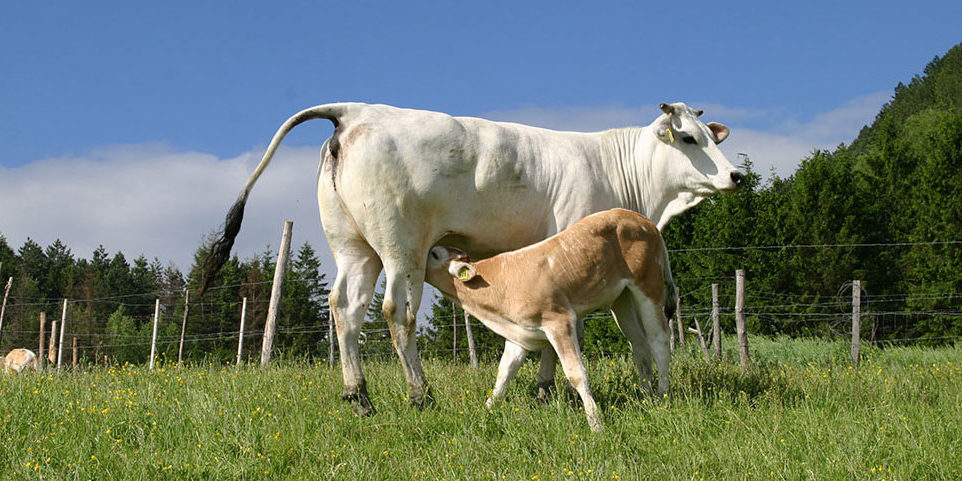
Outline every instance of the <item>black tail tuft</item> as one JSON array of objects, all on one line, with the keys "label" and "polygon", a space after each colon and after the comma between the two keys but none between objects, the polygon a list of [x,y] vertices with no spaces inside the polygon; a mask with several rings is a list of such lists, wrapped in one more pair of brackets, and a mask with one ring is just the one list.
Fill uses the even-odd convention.
[{"label": "black tail tuft", "polygon": [[677,300],[677,289],[672,279],[668,279],[665,286],[666,290],[665,303],[664,307],[665,319],[671,319],[675,315]]},{"label": "black tail tuft", "polygon": [[226,216],[223,233],[212,245],[203,266],[203,271],[201,283],[198,294],[202,297],[217,275],[222,266],[226,263],[229,258],[232,246],[240,229],[243,217],[246,200],[246,195],[237,201],[231,208]]}]

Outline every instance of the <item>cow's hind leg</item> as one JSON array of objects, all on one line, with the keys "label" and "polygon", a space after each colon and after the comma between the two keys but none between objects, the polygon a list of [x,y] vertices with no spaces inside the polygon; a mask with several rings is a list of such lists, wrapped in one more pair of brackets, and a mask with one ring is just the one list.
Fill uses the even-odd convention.
[{"label": "cow's hind leg", "polygon": [[419,254],[409,256],[402,260],[392,259],[385,259],[386,288],[382,311],[388,322],[394,346],[398,354],[408,384],[408,396],[411,404],[420,407],[431,401],[431,396],[423,371],[416,344],[416,315],[419,308],[422,293],[427,253],[425,248],[423,255]]},{"label": "cow's hind leg", "polygon": [[355,242],[349,247],[343,247],[334,253],[337,266],[337,274],[329,296],[329,301],[336,326],[344,386],[342,399],[350,401],[358,415],[366,415],[372,413],[373,407],[370,401],[364,376],[361,369],[358,339],[367,309],[372,299],[376,281],[381,269],[381,262],[372,249],[362,242]]},{"label": "cow's hind leg", "polygon": [[636,311],[639,315],[650,350],[658,370],[658,394],[663,397],[669,392],[670,359],[669,328],[665,317],[663,303],[657,303],[633,286],[629,286]]},{"label": "cow's hind leg", "polygon": [[581,351],[576,340],[576,331],[577,317],[571,313],[549,321],[551,326],[545,329],[549,341],[557,353],[568,381],[572,384],[581,397],[590,429],[596,432],[602,431],[604,427],[599,410],[592,396],[588,385],[587,374],[583,361]]},{"label": "cow's hind leg", "polygon": [[646,394],[653,394],[651,385],[652,375],[652,359],[650,347],[643,328],[640,317],[636,309],[631,291],[626,289],[616,300],[612,305],[612,312],[619,329],[628,340],[632,351],[632,357],[638,373],[639,383]]}]

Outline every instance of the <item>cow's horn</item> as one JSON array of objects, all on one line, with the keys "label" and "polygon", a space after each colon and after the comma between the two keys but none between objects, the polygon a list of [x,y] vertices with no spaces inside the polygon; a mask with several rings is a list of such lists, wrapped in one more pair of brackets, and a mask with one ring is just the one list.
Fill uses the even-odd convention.
[{"label": "cow's horn", "polygon": [[666,114],[670,115],[674,113],[674,107],[668,104],[664,103],[659,103],[659,108]]}]

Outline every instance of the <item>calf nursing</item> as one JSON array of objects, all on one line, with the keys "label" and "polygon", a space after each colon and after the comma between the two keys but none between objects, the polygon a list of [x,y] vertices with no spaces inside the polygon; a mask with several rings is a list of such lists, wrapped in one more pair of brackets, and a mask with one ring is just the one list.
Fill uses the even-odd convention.
[{"label": "calf nursing", "polygon": [[585,217],[560,233],[536,244],[472,263],[462,251],[437,245],[430,250],[425,279],[507,341],[492,396],[487,401],[489,408],[504,392],[505,386],[515,376],[526,352],[539,350],[550,344],[558,353],[565,375],[580,395],[590,427],[596,431],[603,429],[602,420],[590,392],[576,332],[577,319],[597,309],[610,307],[620,331],[628,338],[642,386],[650,390],[652,356],[658,369],[658,392],[663,395],[669,388],[669,335],[664,310],[667,296],[675,295],[665,245],[656,226],[642,215],[623,209],[613,209]]}]

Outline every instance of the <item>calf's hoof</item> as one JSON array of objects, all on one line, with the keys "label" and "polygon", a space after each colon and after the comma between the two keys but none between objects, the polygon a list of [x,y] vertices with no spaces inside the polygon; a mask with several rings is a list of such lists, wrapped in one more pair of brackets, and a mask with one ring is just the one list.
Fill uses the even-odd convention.
[{"label": "calf's hoof", "polygon": [[554,388],[553,384],[538,384],[535,400],[540,403],[547,403],[553,397],[554,393]]},{"label": "calf's hoof", "polygon": [[599,433],[604,431],[605,427],[603,423],[599,420],[589,420],[589,427],[592,432]]}]

